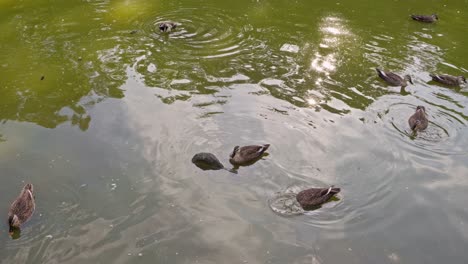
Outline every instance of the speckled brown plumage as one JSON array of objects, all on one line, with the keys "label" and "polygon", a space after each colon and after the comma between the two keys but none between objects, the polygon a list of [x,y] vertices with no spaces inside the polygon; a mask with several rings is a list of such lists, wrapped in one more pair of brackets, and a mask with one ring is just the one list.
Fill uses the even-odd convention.
[{"label": "speckled brown plumage", "polygon": [[312,188],[304,190],[300,192],[296,195],[296,199],[304,210],[308,210],[313,209],[328,201],[331,197],[340,192],[340,188],[330,187],[328,188]]},{"label": "speckled brown plumage", "polygon": [[268,149],[270,145],[269,144],[266,144],[262,145],[254,145],[244,146],[242,147],[236,146],[230,156],[230,162],[234,165],[243,165],[248,164],[254,162],[262,156],[264,152]]},{"label": "speckled brown plumage", "polygon": [[35,199],[33,193],[33,185],[28,183],[23,188],[20,194],[12,204],[11,204],[8,215],[8,221],[11,233],[13,229],[17,228],[19,229],[21,225],[28,221],[33,214],[35,210]]},{"label": "speckled brown plumage", "polygon": [[454,76],[446,74],[439,74],[441,75],[434,74],[430,74],[431,77],[433,81],[437,82],[450,86],[457,86],[467,83],[466,78],[463,76]]},{"label": "speckled brown plumage", "polygon": [[411,15],[411,18],[414,20],[427,23],[432,23],[437,21],[438,20],[438,16],[436,14],[428,15],[413,15],[415,14]]},{"label": "speckled brown plumage", "polygon": [[414,131],[420,131],[426,129],[428,125],[428,120],[426,116],[425,107],[423,106],[417,106],[416,111],[409,119],[408,122],[410,126],[410,128]]},{"label": "speckled brown plumage", "polygon": [[389,84],[394,86],[398,86],[405,87],[408,85],[407,81],[412,84],[413,84],[411,77],[409,75],[405,75],[403,78],[400,76],[392,72],[388,71],[384,71],[378,68],[376,68],[376,70],[380,78],[384,80]]}]

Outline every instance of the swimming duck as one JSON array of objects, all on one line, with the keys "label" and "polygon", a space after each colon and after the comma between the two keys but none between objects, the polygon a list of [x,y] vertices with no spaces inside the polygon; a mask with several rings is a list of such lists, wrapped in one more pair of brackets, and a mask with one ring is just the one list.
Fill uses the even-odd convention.
[{"label": "swimming duck", "polygon": [[242,147],[236,146],[233,151],[230,155],[230,162],[234,165],[243,165],[251,163],[255,161],[261,157],[265,151],[269,148],[270,144],[266,144],[262,145],[254,145],[244,146]]},{"label": "swimming duck", "polygon": [[386,71],[384,71],[378,68],[376,68],[376,70],[380,78],[381,78],[391,85],[395,86],[399,86],[404,87],[408,85],[407,82],[408,80],[411,84],[415,84],[412,81],[411,77],[409,75],[405,75],[404,78],[403,78],[396,74],[392,72]]},{"label": "swimming duck", "polygon": [[410,126],[410,128],[414,131],[420,131],[426,129],[428,125],[428,120],[426,116],[425,107],[423,106],[417,106],[416,111],[409,119],[408,122]]},{"label": "swimming duck", "polygon": [[432,80],[446,85],[453,86],[458,86],[464,84],[462,83],[467,83],[466,78],[463,76],[455,76],[444,74],[436,75],[438,74],[430,74],[430,75],[432,78]]},{"label": "swimming duck", "polygon": [[173,22],[163,22],[159,24],[159,28],[161,32],[169,32],[173,30],[174,29],[176,29],[177,25],[177,23]]},{"label": "swimming duck", "polygon": [[431,14],[433,15],[411,15],[411,18],[414,20],[427,23],[432,23],[437,21],[438,20],[438,16],[435,14]]},{"label": "swimming duck", "polygon": [[202,152],[203,153],[198,153],[193,156],[192,161],[196,166],[203,170],[217,170],[222,169],[225,167],[223,165],[214,154],[210,153],[206,153]]},{"label": "swimming duck", "polygon": [[28,221],[33,214],[35,209],[35,199],[33,193],[33,185],[28,182],[23,188],[20,194],[11,205],[8,215],[9,231],[11,235],[15,229],[19,229],[22,224]]},{"label": "swimming duck", "polygon": [[331,197],[340,192],[340,188],[336,188],[332,186],[328,188],[312,188],[304,190],[300,192],[296,195],[296,199],[304,210],[310,210],[315,208],[328,201]]}]

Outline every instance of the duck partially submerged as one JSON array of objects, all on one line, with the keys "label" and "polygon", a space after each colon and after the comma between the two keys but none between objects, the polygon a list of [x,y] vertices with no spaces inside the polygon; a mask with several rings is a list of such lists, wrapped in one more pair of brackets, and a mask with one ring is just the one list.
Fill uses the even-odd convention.
[{"label": "duck partially submerged", "polygon": [[254,162],[258,160],[263,155],[265,151],[269,148],[270,144],[266,144],[262,145],[254,145],[244,146],[242,147],[236,146],[233,151],[230,155],[230,162],[234,165],[246,165]]},{"label": "duck partially submerged", "polygon": [[466,78],[463,76],[454,76],[446,74],[439,74],[441,75],[434,74],[430,74],[432,80],[449,86],[457,86],[467,83]]},{"label": "duck partially submerged", "polygon": [[21,225],[28,221],[33,214],[35,210],[35,199],[33,193],[33,185],[28,182],[23,188],[20,194],[16,199],[11,205],[8,213],[8,217],[9,231],[11,235],[16,229],[20,229]]},{"label": "duck partially submerged", "polygon": [[398,86],[405,87],[408,85],[407,81],[412,84],[414,84],[412,81],[411,77],[409,75],[405,75],[404,78],[403,78],[396,74],[392,72],[388,71],[384,71],[378,68],[376,68],[376,70],[380,78],[384,80],[388,83],[393,86]]},{"label": "duck partially submerged", "polygon": [[437,21],[438,20],[438,16],[436,14],[428,15],[413,15],[415,14],[411,15],[411,18],[414,20],[427,23],[432,23]]},{"label": "duck partially submerged", "polygon": [[417,106],[416,111],[409,119],[408,122],[410,127],[414,132],[423,130],[427,128],[428,124],[428,120],[426,116],[425,106]]},{"label": "duck partially submerged", "polygon": [[163,22],[159,24],[159,28],[161,32],[170,32],[175,29],[176,29],[177,25],[178,25],[177,23],[168,21],[169,22]]},{"label": "duck partially submerged", "polygon": [[202,152],[203,153],[198,153],[193,156],[192,161],[196,166],[203,170],[219,170],[224,168],[223,164],[222,164],[214,154]]},{"label": "duck partially submerged", "polygon": [[304,210],[310,210],[315,208],[321,205],[331,199],[335,195],[339,193],[342,190],[333,186],[328,188],[312,188],[304,190],[300,192],[296,195],[296,199]]}]

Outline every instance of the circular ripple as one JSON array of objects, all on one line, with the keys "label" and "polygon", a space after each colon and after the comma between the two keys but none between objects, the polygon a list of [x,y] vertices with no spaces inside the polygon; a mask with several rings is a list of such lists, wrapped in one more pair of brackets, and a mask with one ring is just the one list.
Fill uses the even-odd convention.
[{"label": "circular ripple", "polygon": [[[156,40],[165,44],[160,47],[162,56],[175,56],[179,59],[194,60],[215,58],[231,56],[247,50],[247,43],[249,39],[244,32],[243,27],[239,25],[239,18],[234,19],[223,12],[225,11],[212,8],[205,8],[201,9],[195,8],[184,8],[168,12],[151,20],[143,24],[143,31]],[[162,22],[167,21],[172,21],[178,24],[177,28],[171,32],[165,33],[160,32],[158,26]]]},{"label": "circular ripple", "polygon": [[423,131],[414,134],[409,127],[408,123],[408,119],[414,112],[418,105],[399,102],[390,104],[386,110],[379,113],[379,117],[383,120],[386,127],[392,136],[399,135],[398,138],[420,149],[441,154],[462,154],[467,152],[456,147],[455,139],[459,135],[459,131],[467,127],[461,113],[451,109],[438,107],[431,105],[425,105],[426,111],[429,121],[429,126]]},{"label": "circular ripple", "polygon": [[325,208],[330,209],[337,205],[337,202],[341,200],[340,198],[334,197],[329,201],[324,204],[316,210],[308,211],[303,210],[299,203],[298,203],[296,199],[296,195],[301,191],[305,189],[311,187],[305,187],[305,185],[292,185],[285,190],[281,192],[276,193],[268,202],[271,209],[276,213],[283,216],[292,216],[296,215],[305,214],[312,216],[317,215],[313,212],[321,208]]}]

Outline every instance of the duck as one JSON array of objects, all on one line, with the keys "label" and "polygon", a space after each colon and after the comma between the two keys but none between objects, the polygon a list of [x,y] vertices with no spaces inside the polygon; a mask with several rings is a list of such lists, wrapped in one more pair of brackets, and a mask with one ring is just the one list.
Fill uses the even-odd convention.
[{"label": "duck", "polygon": [[171,32],[174,28],[175,30],[178,24],[177,23],[168,21],[169,22],[163,22],[159,24],[159,28],[161,32]]},{"label": "duck", "polygon": [[20,226],[29,220],[33,214],[35,210],[35,198],[33,194],[33,186],[30,182],[23,187],[23,188],[20,194],[16,199],[11,205],[8,214],[9,232],[11,236],[15,230],[20,229]]},{"label": "duck", "polygon": [[211,153],[202,152],[194,155],[192,159],[192,163],[193,163],[198,167],[203,170],[219,170],[224,168],[224,166],[218,159],[215,155]]},{"label": "duck", "polygon": [[408,122],[411,129],[416,132],[416,131],[420,131],[426,129],[428,125],[428,120],[426,116],[425,106],[417,106],[416,111],[409,119]]},{"label": "duck", "polygon": [[414,84],[410,76],[409,75],[405,75],[404,78],[400,77],[400,76],[392,72],[388,71],[384,71],[378,68],[376,68],[376,70],[380,78],[381,78],[391,85],[396,86],[406,87],[408,85],[407,81],[412,84]]},{"label": "duck", "polygon": [[239,146],[235,146],[232,153],[230,155],[230,159],[229,161],[234,165],[246,165],[254,162],[260,158],[268,148],[269,148],[270,144],[265,144],[261,145],[252,145],[240,147]]},{"label": "duck", "polygon": [[434,74],[430,74],[432,80],[449,86],[458,86],[464,84],[462,83],[467,83],[466,78],[463,76],[454,76],[446,74],[439,74],[441,75]]},{"label": "duck", "polygon": [[436,14],[428,15],[413,15],[415,14],[411,15],[411,18],[414,20],[427,23],[432,23],[437,21],[438,20],[438,16]]},{"label": "duck", "polygon": [[321,205],[331,199],[335,195],[339,193],[341,189],[332,186],[328,188],[312,188],[303,190],[296,195],[296,200],[301,206],[304,210],[310,210],[315,208]]}]

